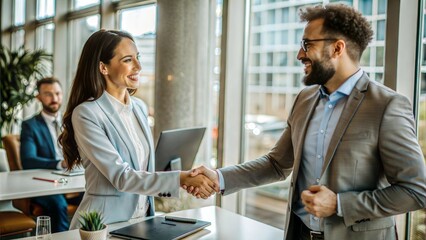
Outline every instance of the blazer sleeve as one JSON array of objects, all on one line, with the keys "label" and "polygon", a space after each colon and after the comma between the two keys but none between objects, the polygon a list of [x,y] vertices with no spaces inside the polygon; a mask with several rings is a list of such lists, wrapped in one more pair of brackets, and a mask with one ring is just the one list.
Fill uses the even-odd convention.
[{"label": "blazer sleeve", "polygon": [[367,220],[399,214],[419,209],[426,207],[426,180],[425,165],[423,155],[417,140],[414,119],[412,112],[411,105],[406,97],[397,95],[390,100],[383,116],[379,133],[379,139],[378,146],[380,157],[385,175],[389,184],[385,187],[358,192],[348,192],[339,194],[345,224],[349,226],[354,224],[361,219]]},{"label": "blazer sleeve", "polygon": [[90,104],[82,104],[75,108],[72,117],[72,121],[75,137],[80,155],[84,155],[96,168],[118,191],[135,193],[153,196],[161,192],[169,192],[172,197],[179,197],[179,187],[180,189],[179,171],[159,172],[137,171],[130,166],[127,158],[131,156],[121,156],[107,136],[105,127],[113,128],[113,125],[106,123],[108,120],[103,114],[102,110],[98,109],[94,102]]},{"label": "blazer sleeve", "polygon": [[31,121],[24,121],[22,124],[20,149],[20,153],[22,165],[24,169],[56,169],[57,165],[59,161],[53,158],[44,157],[39,155],[37,151],[41,151],[41,148],[47,148],[47,145],[42,145],[39,143],[43,140],[39,139],[35,139],[38,137],[35,131],[35,126],[32,126]]}]

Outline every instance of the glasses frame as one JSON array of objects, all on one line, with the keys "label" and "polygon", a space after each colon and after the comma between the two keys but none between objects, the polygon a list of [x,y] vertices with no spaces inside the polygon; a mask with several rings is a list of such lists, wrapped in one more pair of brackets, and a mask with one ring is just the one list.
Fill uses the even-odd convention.
[{"label": "glasses frame", "polygon": [[309,42],[325,41],[336,41],[339,39],[330,38],[326,38],[324,39],[302,39],[300,42],[300,46],[304,52],[307,52],[308,51],[308,47],[307,44],[311,43]]}]

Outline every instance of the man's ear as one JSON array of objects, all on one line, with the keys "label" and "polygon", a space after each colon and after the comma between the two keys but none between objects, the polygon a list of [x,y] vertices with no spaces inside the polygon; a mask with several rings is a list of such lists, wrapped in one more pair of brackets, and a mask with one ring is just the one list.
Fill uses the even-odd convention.
[{"label": "man's ear", "polygon": [[103,62],[100,62],[99,64],[99,68],[100,72],[102,75],[106,75],[108,74],[108,70],[106,66]]},{"label": "man's ear", "polygon": [[334,49],[333,56],[336,56],[337,57],[342,55],[346,47],[346,44],[344,40],[337,40],[334,45]]}]

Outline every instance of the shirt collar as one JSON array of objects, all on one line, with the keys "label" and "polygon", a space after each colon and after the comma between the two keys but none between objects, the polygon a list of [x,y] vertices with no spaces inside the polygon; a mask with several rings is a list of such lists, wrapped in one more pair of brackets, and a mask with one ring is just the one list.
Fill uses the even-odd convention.
[{"label": "shirt collar", "polygon": [[122,103],[117,99],[106,91],[105,91],[108,98],[113,106],[114,109],[119,113],[125,112],[128,113],[132,111],[132,104],[130,96],[128,92],[126,90],[126,94],[125,96],[127,104],[124,104]]},{"label": "shirt collar", "polygon": [[341,98],[339,97],[351,95],[350,94],[358,81],[362,76],[363,74],[363,70],[359,69],[356,73],[349,77],[336,91],[329,95],[327,93],[324,86],[321,86],[320,90],[320,94],[321,98],[325,97],[329,97],[331,101],[335,97]]},{"label": "shirt collar", "polygon": [[60,112],[57,112],[57,116],[56,117],[48,114],[43,111],[41,111],[41,114],[45,121],[49,123],[53,123],[55,120],[59,122],[60,124],[61,120],[61,116]]}]

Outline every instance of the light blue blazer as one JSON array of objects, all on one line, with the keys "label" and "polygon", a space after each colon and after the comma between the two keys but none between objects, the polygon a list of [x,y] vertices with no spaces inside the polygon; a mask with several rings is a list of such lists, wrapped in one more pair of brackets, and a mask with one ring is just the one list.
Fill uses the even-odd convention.
[{"label": "light blue blazer", "polygon": [[72,115],[72,122],[74,130],[75,138],[85,171],[85,194],[72,220],[70,229],[79,228],[78,220],[80,211],[87,211],[96,210],[101,212],[106,224],[129,220],[132,216],[138,203],[139,195],[147,195],[150,206],[147,215],[151,217],[154,213],[153,196],[168,197],[179,197],[179,171],[161,172],[154,172],[155,166],[154,144],[148,122],[147,108],[143,101],[131,96],[132,108],[145,134],[141,137],[146,137],[149,147],[148,169],[140,169],[135,147],[127,133],[126,129],[105,93],[99,99],[92,101],[86,101],[75,108]]}]

